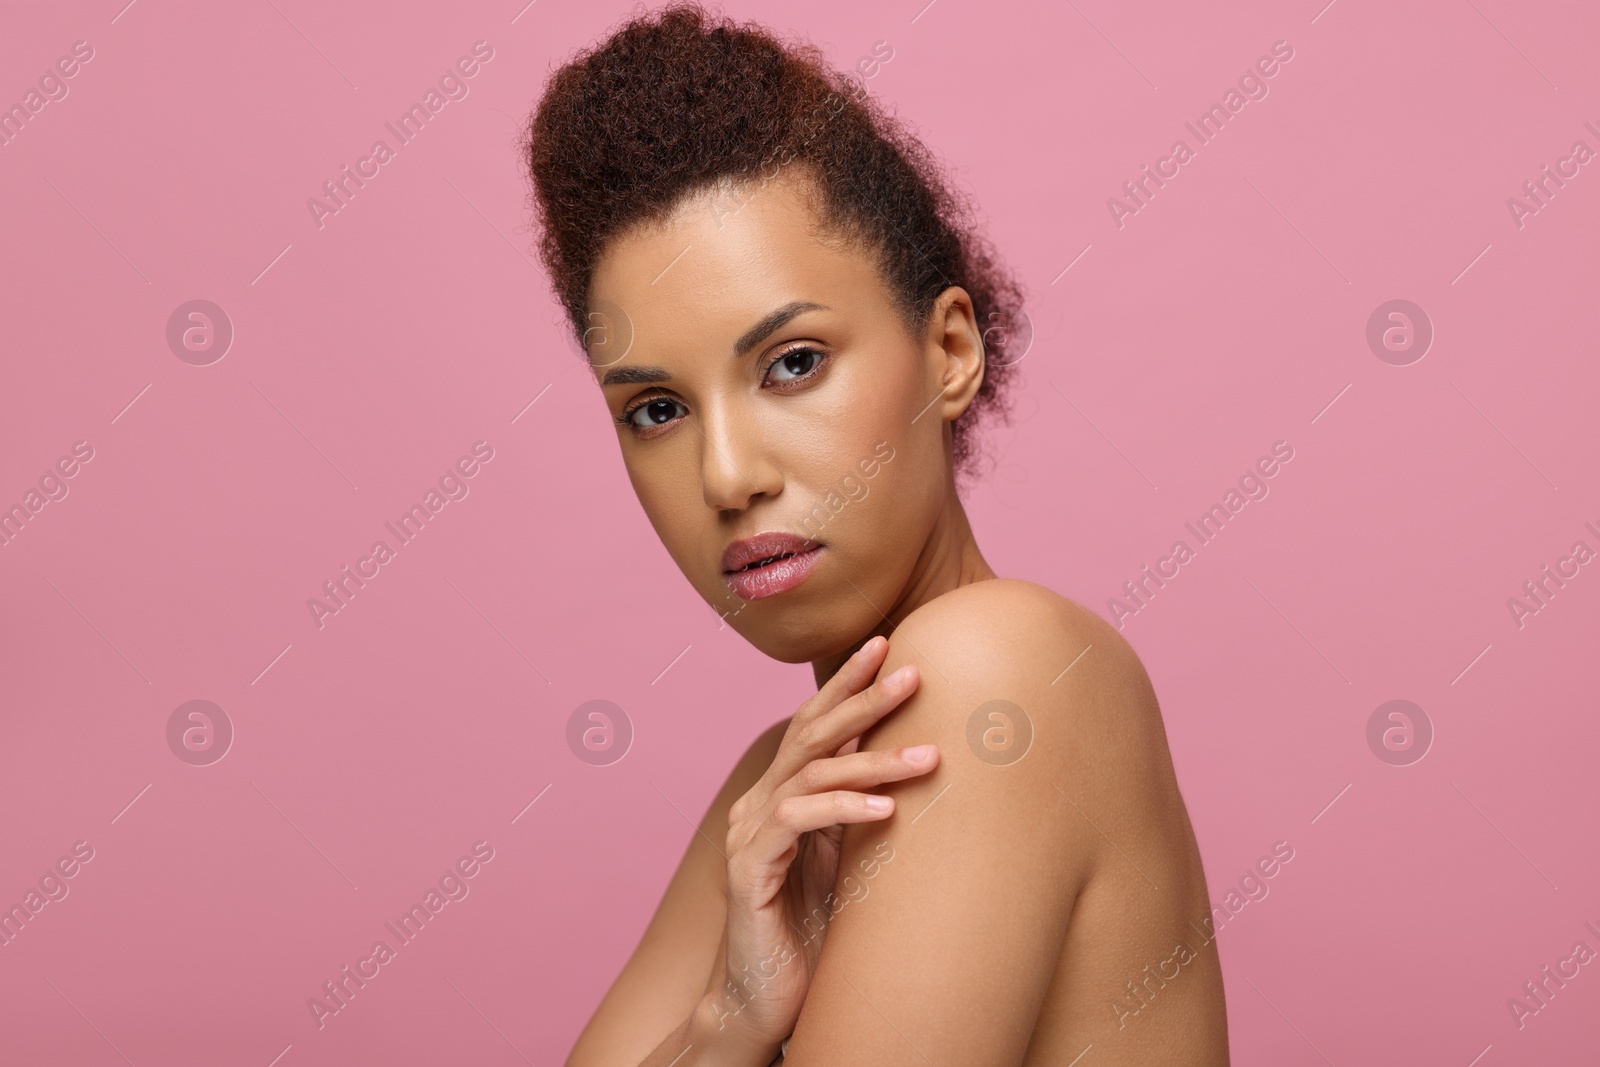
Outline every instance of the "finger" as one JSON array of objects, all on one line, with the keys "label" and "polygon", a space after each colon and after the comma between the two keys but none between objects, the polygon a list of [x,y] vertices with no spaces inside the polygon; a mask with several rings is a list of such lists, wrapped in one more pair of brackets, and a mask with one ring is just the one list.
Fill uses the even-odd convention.
[{"label": "finger", "polygon": [[803,724],[794,721],[786,733],[769,769],[770,781],[780,783],[786,781],[812,760],[833,757],[849,741],[864,733],[914,692],[921,680],[915,665],[907,665],[876,682],[830,711]]},{"label": "finger", "polygon": [[860,752],[825,759],[813,760],[782,785],[774,794],[775,801],[789,796],[812,794],[839,789],[864,790],[876,785],[903,780],[930,772],[938,765],[939,751],[936,745],[921,745],[878,751]]},{"label": "finger", "polygon": [[893,798],[852,791],[838,790],[816,794],[790,796],[777,803],[747,844],[730,862],[752,863],[762,868],[777,865],[804,833],[836,825],[877,821],[892,815],[894,810]]},{"label": "finger", "polygon": [[824,714],[844,700],[866,688],[872,681],[888,650],[888,639],[881,635],[876,635],[864,643],[819,689],[817,693],[805,701],[797,710],[792,723],[803,723]]},{"label": "finger", "polygon": [[751,791],[735,803],[735,808],[750,814],[747,808],[761,809],[779,785],[786,781],[812,758],[835,754],[854,739],[851,734],[836,737],[826,752],[819,749],[813,724],[842,701],[858,698],[872,688],[872,681],[887,653],[888,640],[879,634],[866,641],[824,685],[814,697],[803,703],[791,720],[771,763]]}]

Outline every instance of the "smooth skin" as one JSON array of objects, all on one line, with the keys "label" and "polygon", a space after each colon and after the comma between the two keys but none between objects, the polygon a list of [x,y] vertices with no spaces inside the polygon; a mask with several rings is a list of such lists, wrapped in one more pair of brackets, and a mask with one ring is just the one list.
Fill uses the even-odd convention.
[{"label": "smooth skin", "polygon": [[[669,218],[613,238],[591,281],[590,306],[606,309],[587,345],[635,493],[667,550],[694,588],[758,649],[785,663],[810,662],[820,691],[750,746],[707,811],[640,944],[575,1045],[568,1066],[725,1064],[767,1067],[789,1036],[785,1066],[1228,1064],[1222,977],[1201,861],[1173,768],[1155,694],[1134,650],[1099,616],[1032,582],[999,578],[981,556],[954,485],[950,424],[969,406],[983,379],[983,340],[968,293],[957,285],[942,291],[921,330],[900,319],[872,252],[821,226],[805,170],[792,165],[771,180],[687,198]],[[779,529],[821,542],[813,570],[796,588],[745,603],[728,589],[720,560],[729,541]],[[909,760],[909,747],[935,746],[926,763]]]}]

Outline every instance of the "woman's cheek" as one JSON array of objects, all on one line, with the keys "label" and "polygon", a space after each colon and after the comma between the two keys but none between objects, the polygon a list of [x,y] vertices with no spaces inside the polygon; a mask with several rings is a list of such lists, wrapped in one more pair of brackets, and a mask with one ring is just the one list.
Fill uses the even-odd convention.
[{"label": "woman's cheek", "polygon": [[[696,573],[697,562],[704,554],[704,541],[708,534],[698,526],[701,519],[685,506],[686,502],[699,503],[704,497],[697,485],[681,488],[669,477],[667,471],[651,472],[646,464],[629,468],[634,489],[642,508],[661,542],[680,569],[695,584],[703,583],[706,577]],[[720,570],[710,578],[721,579]]]}]

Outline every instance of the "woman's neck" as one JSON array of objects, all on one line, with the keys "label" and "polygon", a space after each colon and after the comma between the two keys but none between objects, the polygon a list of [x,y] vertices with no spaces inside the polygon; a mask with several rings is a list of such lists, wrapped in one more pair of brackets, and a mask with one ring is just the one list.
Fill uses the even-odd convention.
[{"label": "woman's neck", "polygon": [[984,559],[977,545],[963,506],[952,485],[947,498],[948,504],[922,550],[899,600],[892,606],[876,605],[888,617],[871,631],[861,634],[851,646],[836,654],[813,661],[814,677],[819,688],[870,638],[879,634],[889,636],[902,620],[924,604],[961,586],[998,577]]}]

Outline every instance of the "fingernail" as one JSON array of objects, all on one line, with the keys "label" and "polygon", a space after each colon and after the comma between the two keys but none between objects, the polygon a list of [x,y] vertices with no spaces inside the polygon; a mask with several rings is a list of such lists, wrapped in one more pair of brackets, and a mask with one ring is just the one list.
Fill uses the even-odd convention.
[{"label": "fingernail", "polygon": [[926,744],[906,748],[903,752],[903,757],[908,761],[914,763],[922,763],[931,760],[936,750],[936,745]]},{"label": "fingernail", "polygon": [[906,665],[891,673],[885,680],[886,685],[893,687],[898,687],[905,684],[910,681],[914,671],[913,665]]},{"label": "fingernail", "polygon": [[891,798],[877,795],[868,795],[865,801],[866,806],[872,810],[881,811],[888,811],[892,806],[893,802]]}]

